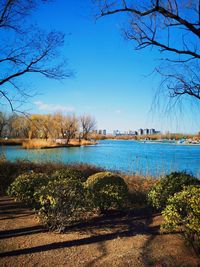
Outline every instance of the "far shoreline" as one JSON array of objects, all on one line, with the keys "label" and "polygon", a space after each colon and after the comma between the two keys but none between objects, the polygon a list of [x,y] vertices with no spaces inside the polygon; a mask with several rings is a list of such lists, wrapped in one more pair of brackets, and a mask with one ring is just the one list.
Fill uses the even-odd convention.
[{"label": "far shoreline", "polygon": [[87,146],[96,145],[99,143],[95,141],[85,140],[80,140],[80,141],[76,139],[74,140],[72,140],[68,143],[65,142],[65,140],[61,140],[63,141],[60,143],[50,139],[49,140],[41,139],[0,139],[0,145],[3,146],[20,146],[25,149],[51,149],[69,147],[76,147]]}]

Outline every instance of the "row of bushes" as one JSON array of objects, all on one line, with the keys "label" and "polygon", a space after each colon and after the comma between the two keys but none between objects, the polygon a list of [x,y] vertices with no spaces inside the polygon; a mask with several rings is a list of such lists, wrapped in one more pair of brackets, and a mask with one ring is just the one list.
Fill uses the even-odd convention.
[{"label": "row of bushes", "polygon": [[30,207],[38,211],[44,223],[48,225],[49,228],[54,229],[58,228],[61,229],[67,225],[81,220],[91,212],[98,211],[103,212],[110,208],[121,208],[125,205],[128,198],[128,189],[126,183],[121,177],[109,172],[102,172],[89,176],[87,181],[80,171],[68,169],[64,169],[62,170],[56,171],[49,175],[42,173],[28,173],[18,176],[8,189],[8,194],[16,199],[21,201]]},{"label": "row of bushes", "polygon": [[163,232],[168,231],[179,231],[183,232],[187,240],[191,242],[195,249],[200,253],[200,181],[196,178],[191,175],[184,172],[175,172],[166,176],[161,179],[153,186],[148,195],[149,201],[153,207],[161,211],[165,222],[161,225],[161,229]]},{"label": "row of bushes", "polygon": [[200,245],[200,181],[191,175],[184,172],[174,172],[159,179],[156,183],[148,180],[145,182],[141,179],[134,180],[125,178],[126,182],[118,175],[108,172],[99,172],[90,167],[89,171],[85,168],[79,169],[65,166],[65,169],[51,168],[47,171],[43,172],[42,168],[35,169],[36,172],[30,171],[18,176],[9,187],[8,194],[12,196],[38,211],[44,223],[51,229],[62,229],[67,225],[87,218],[92,213],[97,212],[103,212],[111,208],[118,209],[124,207],[128,208],[143,207],[147,205],[147,201],[154,208],[162,212],[164,220],[162,227],[162,231],[183,231],[188,240],[190,240],[197,249]]},{"label": "row of bushes", "polygon": [[91,175],[96,173],[102,171],[102,169],[98,167],[86,164],[73,164],[67,165],[60,163],[44,162],[46,163],[37,163],[26,160],[18,160],[14,162],[9,161],[2,159],[0,159],[0,195],[4,195],[6,192],[8,187],[16,178],[18,176],[24,173],[30,172],[30,170],[36,173],[45,173],[49,175],[51,175],[53,171],[59,170],[65,168],[65,169],[70,168],[70,170],[78,170],[84,178],[85,179]]}]

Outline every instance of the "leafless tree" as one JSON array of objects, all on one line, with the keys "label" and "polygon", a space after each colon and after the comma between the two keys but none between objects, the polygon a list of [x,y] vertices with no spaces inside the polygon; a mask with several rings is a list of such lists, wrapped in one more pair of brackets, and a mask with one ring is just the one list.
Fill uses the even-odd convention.
[{"label": "leafless tree", "polygon": [[76,114],[69,115],[71,114],[67,115],[66,115],[64,119],[65,138],[67,139],[67,144],[69,143],[70,139],[74,138],[76,134],[78,131],[79,127],[79,123],[78,118],[74,115]]},{"label": "leafless tree", "polygon": [[2,134],[6,125],[7,125],[7,117],[6,113],[0,112],[0,139],[2,136]]},{"label": "leafless tree", "polygon": [[94,117],[92,117],[89,115],[84,115],[80,116],[80,121],[82,134],[82,138],[87,140],[88,138],[89,133],[94,130],[96,126],[96,122]]},{"label": "leafless tree", "polygon": [[1,70],[0,77],[0,86],[1,104],[3,100],[7,100],[12,110],[16,110],[18,105],[22,103],[28,97],[33,94],[28,89],[28,85],[22,87],[21,80],[29,74],[39,74],[52,79],[57,79],[59,80],[70,76],[70,73],[65,70],[66,64],[64,60],[59,61],[59,48],[64,44],[64,36],[62,33],[53,31],[48,33],[44,32],[33,26],[29,25],[28,17],[33,9],[37,7],[37,3],[42,2],[49,2],[46,0],[41,1],[31,0],[0,0],[0,66]]},{"label": "leafless tree", "polygon": [[30,123],[29,118],[23,115],[14,114],[10,114],[9,118],[8,119],[8,130],[9,130],[7,135],[8,137],[21,138],[28,138],[29,131],[30,127]]},{"label": "leafless tree", "polygon": [[111,0],[93,0],[98,6],[98,17],[116,14],[122,14],[127,15],[129,25],[125,31],[125,35],[129,40],[133,40],[136,44],[135,49],[138,50],[150,47],[156,47],[160,51],[161,57],[161,67],[157,67],[156,70],[163,76],[162,85],[169,89],[170,97],[191,96],[196,99],[200,100],[200,74],[200,5],[200,1],[196,0]]}]

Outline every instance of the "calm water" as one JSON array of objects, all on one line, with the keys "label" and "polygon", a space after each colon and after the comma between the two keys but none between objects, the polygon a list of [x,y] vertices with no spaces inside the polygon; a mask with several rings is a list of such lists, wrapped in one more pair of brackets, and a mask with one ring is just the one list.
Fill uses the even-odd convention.
[{"label": "calm water", "polygon": [[65,148],[34,150],[26,150],[19,147],[7,147],[1,148],[3,152],[8,160],[24,159],[37,162],[50,161],[54,161],[68,163],[84,163],[93,164],[111,170],[119,170],[128,173],[136,173],[156,175],[176,170],[186,170],[196,175],[200,176],[200,146],[192,146],[169,144],[142,143],[135,141],[117,141],[105,140],[94,146],[69,148]]}]

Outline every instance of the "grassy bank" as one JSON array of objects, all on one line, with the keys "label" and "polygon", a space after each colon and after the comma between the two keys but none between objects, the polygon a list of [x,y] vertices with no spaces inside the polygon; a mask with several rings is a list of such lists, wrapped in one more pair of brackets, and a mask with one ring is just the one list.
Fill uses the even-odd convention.
[{"label": "grassy bank", "polygon": [[51,139],[45,140],[47,139],[20,139],[14,138],[16,139],[0,139],[0,145],[11,146],[21,146],[26,149],[45,149],[50,148],[69,147],[76,147],[83,146],[96,145],[97,143],[98,142],[87,140],[80,140],[80,141],[77,139],[71,139],[67,145],[64,141],[59,143]]}]

